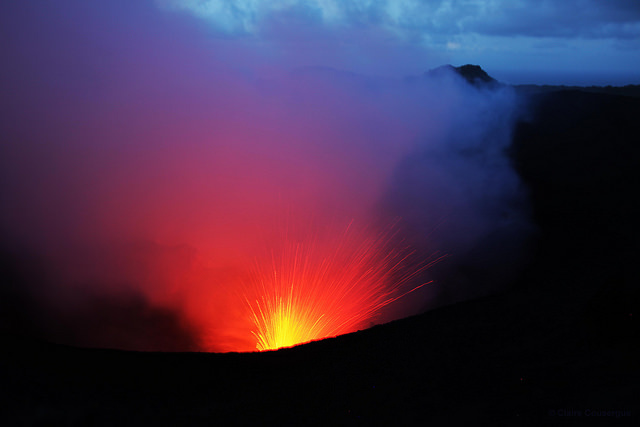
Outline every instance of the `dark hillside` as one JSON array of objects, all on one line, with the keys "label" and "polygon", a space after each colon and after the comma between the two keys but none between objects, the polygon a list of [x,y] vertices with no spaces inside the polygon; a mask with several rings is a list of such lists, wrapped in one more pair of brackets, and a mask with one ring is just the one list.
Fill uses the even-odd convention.
[{"label": "dark hillside", "polygon": [[590,246],[616,246],[615,250],[637,250],[640,239],[638,220],[640,216],[639,170],[640,148],[639,140],[640,132],[640,100],[627,97],[588,93],[580,91],[561,91],[532,96],[532,109],[530,118],[517,126],[514,137],[513,154],[517,170],[531,190],[536,220],[548,237],[571,239]]}]

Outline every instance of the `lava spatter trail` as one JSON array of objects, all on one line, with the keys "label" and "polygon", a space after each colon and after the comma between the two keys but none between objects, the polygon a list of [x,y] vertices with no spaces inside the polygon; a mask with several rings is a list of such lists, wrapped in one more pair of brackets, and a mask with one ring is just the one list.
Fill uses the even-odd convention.
[{"label": "lava spatter trail", "polygon": [[430,262],[416,262],[414,252],[391,243],[396,236],[392,231],[376,233],[368,229],[356,230],[351,223],[344,231],[328,238],[317,235],[301,241],[285,238],[281,248],[272,250],[269,256],[256,260],[250,282],[246,288],[245,299],[254,328],[252,332],[256,340],[256,349],[260,351],[271,350],[356,331],[368,321],[375,319],[382,309],[402,297],[429,283],[418,284],[419,274],[443,257],[430,256]]}]

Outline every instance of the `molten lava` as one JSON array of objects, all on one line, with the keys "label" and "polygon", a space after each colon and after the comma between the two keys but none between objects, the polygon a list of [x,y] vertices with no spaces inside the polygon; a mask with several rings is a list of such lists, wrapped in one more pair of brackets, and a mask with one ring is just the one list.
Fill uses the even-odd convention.
[{"label": "molten lava", "polygon": [[407,294],[425,285],[424,283],[407,290],[410,281],[440,258],[416,265],[410,261],[413,253],[391,244],[394,236],[389,233],[375,234],[366,230],[357,232],[350,226],[334,239],[311,238],[296,242],[286,239],[284,247],[278,252],[272,251],[269,257],[256,263],[253,276],[245,298],[254,328],[252,332],[257,340],[256,348],[260,351],[276,349],[356,331],[366,322],[374,319],[381,309]]}]

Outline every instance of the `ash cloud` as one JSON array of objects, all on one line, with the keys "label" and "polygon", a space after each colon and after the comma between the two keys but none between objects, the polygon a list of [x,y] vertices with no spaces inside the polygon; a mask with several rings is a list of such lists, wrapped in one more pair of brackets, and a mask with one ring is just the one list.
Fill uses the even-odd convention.
[{"label": "ash cloud", "polygon": [[[0,5],[0,23],[7,40],[0,53],[11,61],[1,72],[1,122],[0,221],[6,264],[1,292],[25,309],[3,312],[5,329],[29,331],[72,344],[151,350],[251,350],[250,327],[236,301],[248,264],[269,245],[283,226],[322,228],[323,224],[389,224],[400,218],[401,235],[426,260],[437,250],[452,256],[431,272],[455,298],[430,290],[413,294],[397,315],[409,315],[426,306],[468,297],[504,281],[504,255],[519,253],[523,236],[528,235],[526,198],[505,154],[518,101],[508,88],[478,89],[453,74],[410,82],[336,70],[344,62],[328,48],[325,55],[306,55],[294,49],[283,56],[256,42],[214,37],[190,18],[161,11],[146,3],[110,2],[91,4],[74,0],[53,6],[50,2]],[[378,64],[395,57],[366,44],[357,46],[360,63]],[[482,266],[456,280],[444,280],[461,271],[458,266]],[[295,36],[296,26],[273,28]],[[326,46],[341,42],[327,34]],[[488,246],[495,257],[486,259]]]}]

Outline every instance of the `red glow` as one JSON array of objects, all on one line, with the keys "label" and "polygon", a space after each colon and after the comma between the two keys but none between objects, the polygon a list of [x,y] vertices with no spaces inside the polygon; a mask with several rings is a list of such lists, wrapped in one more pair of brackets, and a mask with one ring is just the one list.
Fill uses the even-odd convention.
[{"label": "red glow", "polygon": [[[408,85],[399,78],[378,78],[374,68],[353,74],[351,65],[373,64],[339,36],[323,37],[314,25],[306,29],[275,21],[261,29],[279,40],[270,46],[253,37],[217,37],[178,14],[157,10],[151,2],[75,2],[58,7],[9,6],[0,19],[12,42],[0,45],[7,63],[0,81],[0,108],[4,112],[0,148],[0,243],[43,262],[29,271],[43,273],[25,293],[37,297],[37,310],[47,311],[41,322],[52,340],[81,345],[150,350],[250,351],[269,348],[333,336],[418,312],[430,297],[430,286],[398,300],[427,280],[419,279],[429,247],[466,254],[494,229],[519,224],[520,214],[511,215],[510,200],[518,200],[517,177],[503,157],[487,163],[484,142],[489,156],[502,152],[511,132],[498,132],[511,119],[512,92],[484,93],[457,79],[419,79]],[[406,235],[416,247],[418,263],[390,229],[356,229],[345,225],[352,220],[359,226],[403,215],[407,225]],[[280,344],[268,332],[282,323],[289,324],[295,337]],[[310,48],[304,41],[318,34],[322,42]],[[282,222],[299,235],[282,233]],[[452,219],[446,228],[437,224],[445,217]],[[370,53],[387,55],[377,45]],[[128,328],[104,327],[124,323]]]},{"label": "red glow", "polygon": [[351,224],[343,233],[337,233],[333,237],[319,236],[296,242],[286,238],[282,249],[256,262],[245,299],[253,326],[252,332],[256,340],[256,349],[261,351],[276,349],[356,331],[375,319],[383,308],[405,295],[421,287],[424,283],[412,288],[407,286],[420,272],[432,264],[410,265],[411,253],[390,244],[394,237],[389,233],[375,233],[370,230],[355,230]]}]

